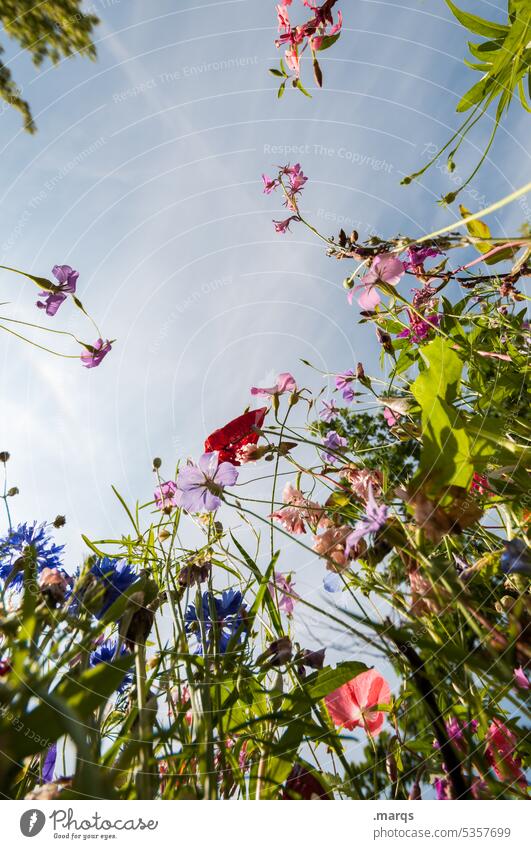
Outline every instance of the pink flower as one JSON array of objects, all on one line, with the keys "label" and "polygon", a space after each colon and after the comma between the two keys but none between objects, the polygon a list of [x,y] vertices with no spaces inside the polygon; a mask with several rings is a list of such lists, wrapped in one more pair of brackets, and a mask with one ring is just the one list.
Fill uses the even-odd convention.
[{"label": "pink flower", "polygon": [[293,588],[294,584],[291,580],[291,576],[280,573],[275,573],[274,578],[274,582],[270,582],[268,586],[271,595],[275,600],[278,595],[278,605],[279,609],[284,611],[288,617],[292,616],[295,602],[299,597],[295,592]]},{"label": "pink flower", "polygon": [[87,368],[92,368],[97,367],[111,350],[112,344],[109,340],[104,341],[100,338],[91,346],[87,346],[84,350],[80,357],[83,365]]},{"label": "pink flower", "polygon": [[297,45],[293,44],[285,52],[285,58],[287,66],[295,73],[296,77],[300,77],[300,57]]},{"label": "pink flower", "polygon": [[[337,23],[333,25],[329,31],[325,32],[325,35],[329,37],[332,36],[341,31],[343,21],[342,16],[342,12],[338,9],[338,16]],[[321,49],[322,42],[323,40],[323,36],[317,36],[312,38],[312,44],[313,48],[317,51]]]},{"label": "pink flower", "polygon": [[363,468],[357,468],[353,466],[346,466],[341,470],[341,474],[345,476],[350,483],[352,491],[357,497],[366,502],[369,497],[370,486],[376,495],[380,495],[382,490],[383,476],[380,471]]},{"label": "pink flower", "polygon": [[283,493],[283,502],[286,506],[272,513],[269,518],[274,519],[282,524],[282,525],[289,533],[300,534],[306,533],[305,521],[317,528],[324,520],[324,510],[319,504],[307,500],[301,492],[288,482],[285,487]]},{"label": "pink flower", "polygon": [[266,174],[262,174],[262,178],[264,185],[264,189],[262,193],[269,194],[273,191],[278,187],[279,183],[278,179],[274,178],[274,179],[269,178]]},{"label": "pink flower", "polygon": [[399,421],[399,414],[395,415],[395,413],[388,407],[384,407],[383,414],[389,428],[394,427]]},{"label": "pink flower", "polygon": [[293,193],[297,193],[301,191],[308,179],[304,174],[299,163],[298,163],[291,167],[285,167],[284,172],[289,176],[290,182],[290,187]]},{"label": "pink flower", "polygon": [[329,559],[332,563],[333,571],[341,571],[346,568],[349,562],[349,556],[345,552],[345,546],[346,540],[352,529],[348,526],[333,526],[326,529],[322,534],[314,536],[313,549],[316,553]]},{"label": "pink flower", "polygon": [[500,780],[519,784],[524,788],[527,784],[525,777],[521,769],[521,762],[519,757],[515,755],[516,745],[516,737],[500,720],[494,719],[487,732],[486,738],[487,744],[485,752],[487,760]]},{"label": "pink flower", "polygon": [[397,285],[404,273],[404,264],[391,253],[383,253],[374,257],[370,269],[363,277],[361,285],[357,286],[349,292],[348,297],[350,303],[352,303],[352,299],[355,292],[361,289],[365,290],[362,295],[358,298],[358,303],[363,310],[372,311],[380,303],[381,299],[376,288],[378,284],[385,284],[393,286]]},{"label": "pink flower", "polygon": [[175,482],[173,481],[166,481],[156,488],[154,495],[155,502],[158,509],[166,513],[170,513],[173,508],[180,505],[179,491]]},{"label": "pink flower", "polygon": [[280,33],[285,32],[290,32],[291,28],[291,25],[289,17],[289,13],[287,8],[291,3],[292,0],[284,0],[283,4],[278,4],[276,7],[278,22],[278,30]]},{"label": "pink flower", "polygon": [[530,687],[529,681],[525,672],[521,665],[519,668],[514,669],[514,679],[517,686],[521,689],[528,690]]},{"label": "pink flower", "polygon": [[283,234],[289,231],[289,226],[292,221],[298,221],[299,219],[298,215],[293,215],[282,221],[273,220],[274,227],[276,232]]},{"label": "pink flower", "polygon": [[384,712],[380,710],[373,710],[378,705],[388,705],[391,701],[391,692],[388,684],[382,676],[373,668],[360,674],[325,697],[325,703],[331,718],[335,725],[339,727],[344,727],[351,731],[360,725],[371,735],[376,736],[380,731],[385,719]]},{"label": "pink flower", "polygon": [[441,316],[437,314],[426,315],[424,319],[416,313],[408,309],[407,311],[410,325],[398,334],[398,338],[408,338],[416,344],[424,341],[428,338],[435,328],[439,326],[441,320]]},{"label": "pink flower", "polygon": [[250,394],[257,396],[278,396],[288,392],[297,392],[297,387],[294,377],[289,373],[281,373],[278,377],[275,386],[269,388],[251,387]]}]

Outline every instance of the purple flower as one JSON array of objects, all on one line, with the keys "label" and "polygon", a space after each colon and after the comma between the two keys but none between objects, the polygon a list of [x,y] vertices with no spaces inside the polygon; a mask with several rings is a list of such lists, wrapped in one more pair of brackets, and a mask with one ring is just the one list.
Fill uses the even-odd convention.
[{"label": "purple flower", "polygon": [[337,390],[342,392],[343,398],[349,404],[354,398],[354,391],[351,385],[356,377],[355,372],[351,370],[347,370],[346,372],[336,375],[335,385]]},{"label": "purple flower", "polygon": [[225,462],[219,463],[218,451],[202,454],[197,464],[190,463],[182,468],[179,473],[176,481],[177,489],[180,494],[180,505],[189,512],[214,512],[221,505],[221,497],[224,487],[233,485],[238,477],[238,470],[231,463]]},{"label": "purple flower", "polygon": [[412,246],[408,248],[409,261],[404,262],[405,269],[413,269],[416,267],[423,265],[426,259],[440,255],[442,254],[438,249],[430,247],[424,247]]},{"label": "purple flower", "polygon": [[449,783],[447,779],[443,778],[440,778],[435,780],[434,784],[437,800],[450,800],[449,789]]},{"label": "purple flower", "polygon": [[55,742],[47,750],[42,770],[42,778],[44,784],[52,781],[54,777],[57,753],[57,743]]},{"label": "purple flower", "polygon": [[82,365],[88,368],[93,368],[99,365],[107,354],[111,351],[112,343],[108,340],[105,341],[100,338],[91,346],[87,346],[81,356]]},{"label": "purple flower", "polygon": [[416,344],[425,341],[435,328],[437,328],[441,320],[441,316],[437,314],[426,315],[423,319],[413,311],[407,310],[410,324],[410,327],[405,329],[398,334],[398,338],[409,338]]},{"label": "purple flower", "polygon": [[349,535],[346,540],[345,547],[345,553],[348,558],[352,549],[362,538],[371,533],[375,533],[381,529],[387,520],[388,514],[388,508],[384,505],[378,505],[373,496],[372,485],[369,485],[368,499],[366,505],[366,513],[364,517],[358,521],[353,531]]},{"label": "purple flower", "polygon": [[80,274],[68,265],[55,265],[51,271],[58,281],[55,292],[50,292],[44,291],[40,293],[40,297],[46,299],[43,301],[37,301],[36,306],[40,309],[44,309],[49,316],[54,316],[57,312],[60,306],[66,298],[68,293],[75,293],[77,280]]},{"label": "purple flower", "polygon": [[157,508],[166,513],[170,513],[173,508],[180,506],[180,495],[177,489],[177,484],[173,481],[168,481],[163,483],[155,489],[154,497]]},{"label": "purple flower", "polygon": [[[340,436],[337,432],[332,430],[327,433],[324,443],[324,446],[329,449],[340,453],[343,448],[347,446],[347,439]],[[330,464],[334,464],[338,462],[338,458],[335,456],[323,451],[322,457],[324,461]]]},{"label": "purple flower", "polygon": [[325,422],[328,423],[338,415],[339,411],[334,402],[335,401],[328,402],[323,400],[322,407],[319,413],[320,418]]}]

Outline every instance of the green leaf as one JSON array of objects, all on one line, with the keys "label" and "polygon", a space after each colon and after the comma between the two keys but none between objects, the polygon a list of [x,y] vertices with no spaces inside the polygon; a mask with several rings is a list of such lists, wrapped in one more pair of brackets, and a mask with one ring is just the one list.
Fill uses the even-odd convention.
[{"label": "green leaf", "polygon": [[428,478],[439,486],[452,485],[467,487],[472,477],[474,469],[471,459],[470,443],[459,413],[451,404],[457,395],[462,373],[463,364],[453,349],[451,341],[438,337],[423,348],[423,354],[429,365],[411,385],[411,391],[421,408],[422,444],[419,469],[415,479],[420,482]]},{"label": "green leaf", "polygon": [[[19,734],[13,734],[12,727],[4,722],[0,725],[0,743],[4,752],[8,752],[18,761],[29,755],[42,751],[65,733],[71,733],[70,725],[73,721],[79,733],[83,733],[86,727],[86,720],[116,691],[133,661],[133,655],[125,655],[109,664],[100,664],[77,675],[74,671],[65,675],[51,694],[54,704],[48,704],[46,694],[39,694],[40,702],[34,710],[17,718],[24,726]],[[58,702],[66,707],[65,716],[56,707]]]},{"label": "green leaf", "polygon": [[285,697],[284,709],[289,709],[290,703],[294,710],[306,710],[308,704],[315,704],[327,695],[369,668],[366,664],[356,661],[348,661],[338,664],[335,668],[327,667],[313,673],[302,682],[302,687],[292,689]]},{"label": "green leaf", "polygon": [[448,6],[458,21],[465,27],[475,34],[482,35],[488,38],[496,39],[507,34],[509,30],[508,26],[491,22],[477,16],[464,12],[460,9],[450,0],[445,0]]},{"label": "green leaf", "polygon": [[339,38],[341,34],[338,32],[333,35],[329,36],[325,36],[321,38],[320,43],[318,50],[321,52],[331,47]]},{"label": "green leaf", "polygon": [[41,277],[29,274],[29,273],[11,267],[0,265],[0,269],[8,270],[25,277],[34,283],[40,288],[46,291],[53,292],[57,292],[57,286],[52,283],[51,281],[46,278]]}]

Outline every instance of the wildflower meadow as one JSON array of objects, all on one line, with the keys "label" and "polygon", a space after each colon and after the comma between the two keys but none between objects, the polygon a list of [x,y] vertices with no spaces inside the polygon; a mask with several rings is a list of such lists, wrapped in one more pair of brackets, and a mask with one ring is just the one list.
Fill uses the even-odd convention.
[{"label": "wildflower meadow", "polygon": [[[21,480],[16,451],[1,443],[0,596],[0,792],[8,800],[370,800],[526,800],[528,793],[531,645],[528,358],[530,341],[525,284],[531,269],[531,233],[518,202],[531,188],[522,182],[479,207],[467,196],[468,176],[456,190],[430,201],[433,216],[406,233],[325,226],[309,193],[320,193],[319,160],[297,156],[263,156],[263,173],[247,173],[281,266],[292,252],[322,251],[341,294],[332,308],[349,315],[358,356],[327,371],[295,350],[269,380],[244,381],[238,371],[217,375],[241,401],[206,430],[193,404],[185,408],[195,434],[194,451],[152,456],[151,483],[132,498],[115,486],[104,494],[121,512],[114,534],[81,533],[82,557],[73,559],[64,538],[69,512],[46,496],[47,480]],[[42,363],[66,356],[70,381],[77,383],[117,367],[121,336],[113,329],[116,301],[96,320],[85,283],[91,269],[61,263],[31,274],[4,261],[2,283],[31,295],[23,316],[2,304],[0,341]],[[484,164],[510,109],[528,112],[531,10],[528,0],[509,0],[494,21],[449,2],[435,4],[450,11],[472,55],[465,72],[471,86],[456,107],[467,119],[441,152],[450,175],[469,129],[485,126],[470,181]],[[319,120],[318,91],[326,91],[336,51],[351,38],[357,2],[286,0],[270,7],[270,48],[278,64],[259,69],[278,110],[300,109]],[[37,485],[48,511],[48,520],[21,513],[19,489]],[[404,195],[433,170],[421,160],[417,172],[402,177]],[[93,382],[94,429],[106,415]],[[284,289],[295,340],[299,314],[289,306],[290,275]],[[60,228],[54,235],[57,263],[64,262]],[[120,381],[137,378],[120,359]],[[363,347],[375,344],[378,357],[369,363]],[[312,565],[307,579],[297,569],[300,562]],[[79,509],[93,497],[85,490]],[[43,427],[40,440],[55,438]]]}]

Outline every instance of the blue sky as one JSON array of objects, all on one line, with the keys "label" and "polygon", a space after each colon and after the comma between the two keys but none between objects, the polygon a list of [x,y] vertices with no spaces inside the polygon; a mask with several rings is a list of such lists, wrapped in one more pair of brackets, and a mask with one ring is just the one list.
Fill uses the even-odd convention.
[{"label": "blue sky", "polygon": [[[279,163],[300,161],[309,178],[302,209],[328,234],[355,227],[363,238],[371,232],[414,235],[450,223],[458,212],[438,207],[435,200],[453,187],[447,174],[432,169],[420,184],[401,188],[400,179],[425,159],[427,148],[443,143],[458,123],[454,105],[476,76],[463,65],[466,37],[442,2],[343,1],[344,33],[322,62],[326,86],[309,100],[290,90],[280,102],[267,67],[276,64],[274,2],[267,0],[186,3],[96,0],[92,5],[103,21],[97,32],[98,62],[77,60],[37,69],[11,45],[5,53],[25,97],[30,100],[39,130],[33,138],[22,132],[17,112],[1,109],[0,262],[47,276],[55,263],[69,263],[80,271],[79,292],[107,336],[117,339],[113,352],[99,369],[88,372],[73,361],[54,359],[3,335],[0,359],[2,387],[1,448],[11,450],[10,481],[22,490],[12,505],[16,520],[49,519],[63,512],[69,521],[60,538],[69,542],[68,567],[74,569],[83,550],[80,532],[94,538],[116,537],[128,527],[110,488],[113,483],[129,502],[149,500],[153,489],[151,461],[158,454],[169,477],[178,456],[198,455],[205,435],[250,404],[249,386],[269,382],[280,371],[292,370],[301,385],[317,386],[316,377],[298,362],[304,357],[325,373],[341,371],[362,360],[368,372],[377,370],[375,339],[356,324],[357,309],[348,307],[341,284],[348,268],[326,258],[320,244],[298,225],[290,236],[275,235],[270,220],[282,214],[277,200],[262,194],[260,175]],[[474,211],[530,180],[524,114],[515,103],[493,146],[491,156],[462,202]],[[33,317],[35,290],[4,273],[0,278],[0,300],[9,302],[10,315]],[[515,231],[530,209],[526,198],[490,221],[496,236]],[[488,117],[458,158],[458,175],[467,175],[492,127]],[[461,1],[469,11],[500,18],[495,3]],[[60,314],[61,324],[79,330],[78,316],[65,307]]]}]

